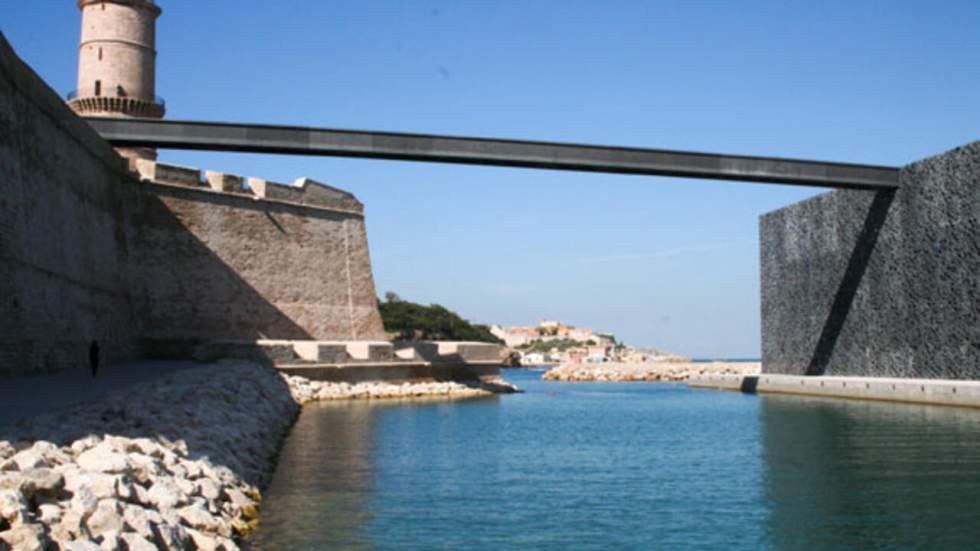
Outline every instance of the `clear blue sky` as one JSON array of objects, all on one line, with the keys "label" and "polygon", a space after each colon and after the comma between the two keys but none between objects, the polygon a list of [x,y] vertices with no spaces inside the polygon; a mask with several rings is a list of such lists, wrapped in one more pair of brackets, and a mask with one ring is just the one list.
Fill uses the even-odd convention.
[{"label": "clear blue sky", "polygon": [[[634,1],[347,1],[163,0],[158,30],[158,93],[167,99],[168,117],[553,140],[900,165],[979,138],[980,109],[980,1]],[[413,301],[441,303],[480,323],[526,324],[545,316],[614,333],[631,344],[650,345],[694,356],[758,357],[760,336],[758,245],[758,215],[820,192],[811,188],[397,162],[167,151],[160,160],[285,181],[305,175],[354,192],[366,204],[369,239],[379,295],[390,289]],[[74,89],[80,16],[73,0],[7,1],[0,13],[0,28],[21,56],[60,93]]]}]

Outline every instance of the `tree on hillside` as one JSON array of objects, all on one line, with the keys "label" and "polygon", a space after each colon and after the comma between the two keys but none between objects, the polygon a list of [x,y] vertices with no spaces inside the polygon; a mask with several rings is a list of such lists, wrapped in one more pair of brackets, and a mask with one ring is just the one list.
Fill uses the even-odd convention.
[{"label": "tree on hillside", "polygon": [[426,306],[401,299],[396,293],[387,292],[384,300],[379,300],[379,307],[385,331],[397,333],[398,340],[445,340],[486,342],[502,344],[502,341],[493,335],[487,326],[472,324],[455,313],[438,304]]}]

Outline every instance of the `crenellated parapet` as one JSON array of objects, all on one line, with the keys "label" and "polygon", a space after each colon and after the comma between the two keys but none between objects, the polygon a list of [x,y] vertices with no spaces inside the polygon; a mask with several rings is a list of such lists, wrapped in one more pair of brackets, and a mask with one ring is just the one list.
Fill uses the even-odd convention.
[{"label": "crenellated parapet", "polygon": [[297,179],[293,184],[285,184],[254,177],[245,177],[213,171],[205,171],[202,179],[202,170],[195,168],[163,163],[140,158],[135,165],[141,181],[164,185],[173,185],[210,190],[216,192],[248,195],[258,200],[264,200],[352,213],[363,214],[363,205],[353,194],[305,177]]}]

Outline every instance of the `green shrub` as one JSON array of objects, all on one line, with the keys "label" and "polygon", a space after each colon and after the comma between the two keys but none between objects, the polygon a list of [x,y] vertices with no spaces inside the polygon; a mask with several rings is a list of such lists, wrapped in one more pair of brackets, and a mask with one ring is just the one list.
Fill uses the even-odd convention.
[{"label": "green shrub", "polygon": [[486,325],[472,324],[455,313],[438,304],[425,306],[400,299],[397,294],[390,292],[385,295],[386,300],[379,300],[379,307],[385,331],[398,333],[398,340],[432,340],[475,341],[502,344],[503,342],[492,334]]}]

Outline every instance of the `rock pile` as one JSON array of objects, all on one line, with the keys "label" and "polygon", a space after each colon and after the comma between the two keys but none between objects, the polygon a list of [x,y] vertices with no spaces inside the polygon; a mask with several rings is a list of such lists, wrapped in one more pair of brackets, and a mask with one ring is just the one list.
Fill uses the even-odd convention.
[{"label": "rock pile", "polygon": [[747,375],[756,374],[761,371],[761,364],[757,362],[723,362],[701,363],[652,362],[640,364],[612,363],[586,364],[567,364],[550,369],[541,377],[546,380],[573,382],[578,381],[619,382],[650,381],[686,381],[691,375],[706,374],[730,374]]},{"label": "rock pile", "polygon": [[368,382],[356,383],[313,381],[302,377],[283,375],[295,400],[301,404],[316,401],[355,399],[399,399],[423,397],[443,397],[460,398],[519,392],[517,387],[500,379],[493,381],[475,381],[470,383],[452,382],[429,382],[396,384],[381,382]]},{"label": "rock pile", "polygon": [[255,525],[260,494],[257,488],[268,478],[280,441],[299,409],[280,376],[255,364],[222,361],[220,367],[203,367],[157,378],[151,388],[137,388],[123,395],[110,396],[95,404],[71,407],[59,413],[34,419],[1,436],[10,440],[0,441],[0,550],[138,550],[167,549],[235,550],[234,538],[248,533]]}]

